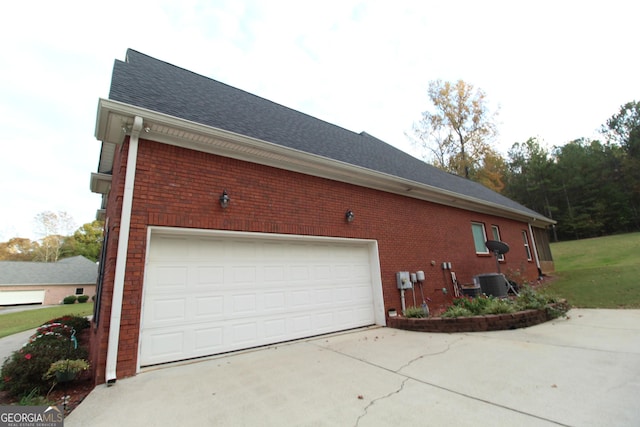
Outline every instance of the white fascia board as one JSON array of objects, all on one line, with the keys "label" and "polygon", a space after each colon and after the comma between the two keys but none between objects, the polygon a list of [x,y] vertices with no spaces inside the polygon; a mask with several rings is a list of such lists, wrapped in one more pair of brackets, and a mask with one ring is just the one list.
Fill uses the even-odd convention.
[{"label": "white fascia board", "polygon": [[125,134],[123,127],[127,128],[136,116],[144,117],[144,126],[149,133],[141,133],[141,138],[195,150],[315,176],[392,193],[462,209],[504,217],[542,226],[552,225],[556,223],[541,215],[536,215],[403,178],[272,143],[243,135],[208,126],[112,100],[100,99],[96,135],[99,140],[111,142],[122,142]]}]

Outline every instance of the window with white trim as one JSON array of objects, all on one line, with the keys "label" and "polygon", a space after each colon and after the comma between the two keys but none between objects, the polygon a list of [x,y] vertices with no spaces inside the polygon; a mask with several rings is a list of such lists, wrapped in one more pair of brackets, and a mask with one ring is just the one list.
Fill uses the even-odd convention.
[{"label": "window with white trim", "polygon": [[472,222],[471,227],[472,225],[472,231],[474,243],[476,254],[487,254],[490,252],[486,246],[486,240],[487,240],[486,236],[485,225],[481,223]]},{"label": "window with white trim", "polygon": [[[491,228],[492,230],[493,240],[497,241],[501,241],[499,229],[497,225],[492,225]],[[498,256],[498,260],[500,261],[504,261],[506,259],[505,258],[504,254],[499,254]]]},{"label": "window with white trim", "polygon": [[527,260],[530,261],[532,260],[532,256],[529,244],[527,232],[523,230],[522,233],[523,241],[527,257]]}]

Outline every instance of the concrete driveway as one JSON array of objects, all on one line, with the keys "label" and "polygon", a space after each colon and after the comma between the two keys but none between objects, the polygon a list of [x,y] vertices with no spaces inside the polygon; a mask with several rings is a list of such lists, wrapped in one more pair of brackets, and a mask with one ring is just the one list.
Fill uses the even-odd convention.
[{"label": "concrete driveway", "polygon": [[111,387],[99,386],[65,419],[65,426],[368,426],[542,426],[557,425],[580,426],[639,426],[640,419],[640,310],[581,310],[571,310],[569,319],[560,319],[530,328],[510,331],[451,334],[420,333],[384,328],[363,329],[183,364],[147,370],[132,378],[119,380]]}]

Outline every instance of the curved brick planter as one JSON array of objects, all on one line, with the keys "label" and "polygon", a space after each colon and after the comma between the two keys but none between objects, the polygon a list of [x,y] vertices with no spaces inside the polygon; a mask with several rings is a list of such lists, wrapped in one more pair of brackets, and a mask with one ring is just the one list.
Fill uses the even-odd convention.
[{"label": "curved brick planter", "polygon": [[522,328],[536,325],[548,321],[552,319],[545,310],[527,310],[519,312],[506,314],[488,315],[468,317],[448,318],[439,317],[425,318],[417,318],[391,317],[387,319],[387,326],[389,327],[413,331],[428,332],[441,332],[445,333],[489,331],[504,330]]}]

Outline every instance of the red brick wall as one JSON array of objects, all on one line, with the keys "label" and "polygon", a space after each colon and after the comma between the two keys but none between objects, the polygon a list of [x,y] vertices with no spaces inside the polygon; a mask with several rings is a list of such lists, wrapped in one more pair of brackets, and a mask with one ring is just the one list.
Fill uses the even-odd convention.
[{"label": "red brick wall", "polygon": [[[512,248],[501,268],[504,274],[510,269],[522,270],[526,279],[533,280],[538,276],[534,262],[527,262],[520,232],[527,229],[527,224],[435,204],[366,188],[172,146],[140,140],[129,245],[129,257],[126,270],[118,362],[118,377],[135,375],[146,243],[147,225],[371,239],[378,241],[385,309],[394,308],[400,311],[400,294],[396,287],[395,272],[424,270],[426,277],[424,287],[425,295],[431,299],[432,310],[450,303],[452,295],[450,275],[439,267],[443,261],[451,262],[460,282],[471,282],[474,274],[496,272],[495,259],[491,256],[476,256],[471,231],[471,221],[484,222],[489,236],[493,225],[499,225],[502,239]],[[111,232],[108,250],[108,266],[103,293],[101,322],[95,333],[100,344],[95,344],[92,354],[97,371],[96,382],[103,382],[108,320],[124,181],[127,144],[114,165],[114,175],[107,213]],[[221,209],[218,199],[225,188],[232,201],[227,209]],[[344,221],[347,209],[353,210],[356,219],[351,223]],[[407,305],[413,305],[413,296],[410,290],[407,294]],[[416,301],[421,298],[417,288]]]}]

